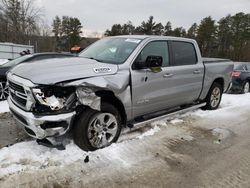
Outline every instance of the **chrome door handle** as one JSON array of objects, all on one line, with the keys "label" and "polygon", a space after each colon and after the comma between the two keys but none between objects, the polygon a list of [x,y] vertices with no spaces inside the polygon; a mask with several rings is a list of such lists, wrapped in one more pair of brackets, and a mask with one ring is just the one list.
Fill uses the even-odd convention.
[{"label": "chrome door handle", "polygon": [[202,72],[200,70],[196,70],[192,73],[195,74],[200,74]]},{"label": "chrome door handle", "polygon": [[168,73],[167,73],[162,77],[166,78],[170,78],[173,77],[174,74]]}]

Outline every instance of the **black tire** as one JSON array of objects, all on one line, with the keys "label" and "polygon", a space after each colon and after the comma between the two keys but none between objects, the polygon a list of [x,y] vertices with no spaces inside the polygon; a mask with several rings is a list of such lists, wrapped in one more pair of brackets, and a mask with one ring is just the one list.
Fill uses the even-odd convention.
[{"label": "black tire", "polygon": [[[222,94],[223,93],[221,84],[215,82],[211,87],[206,98],[204,102],[206,102],[206,106],[202,107],[203,110],[214,110],[218,108],[220,104],[221,100]],[[211,99],[214,98],[213,92],[215,91],[219,91],[219,95],[216,101],[216,102],[215,104],[213,100]]]},{"label": "black tire", "polygon": [[[243,88],[242,89],[241,93],[244,94],[249,92],[249,85],[250,85],[249,81],[246,81],[244,84]],[[248,90],[246,92],[246,88],[248,84]]]},{"label": "black tire", "polygon": [[91,109],[87,109],[79,115],[74,128],[74,140],[75,144],[81,148],[82,150],[89,151],[94,151],[104,147],[96,147],[92,145],[90,139],[88,135],[89,126],[90,126],[92,120],[93,122],[93,118],[99,114],[108,113],[112,114],[116,118],[117,124],[117,131],[115,135],[108,145],[103,146],[106,147],[113,143],[117,141],[119,137],[121,132],[122,124],[121,117],[119,111],[112,105],[107,103],[103,103],[102,106],[101,112],[94,110]]}]

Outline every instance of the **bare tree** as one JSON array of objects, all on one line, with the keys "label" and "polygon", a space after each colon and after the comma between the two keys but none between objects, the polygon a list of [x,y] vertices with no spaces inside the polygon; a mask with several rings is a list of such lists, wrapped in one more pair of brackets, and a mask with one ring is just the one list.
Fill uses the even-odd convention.
[{"label": "bare tree", "polygon": [[3,32],[4,32],[6,36],[5,40],[7,41],[20,43],[24,43],[27,39],[28,36],[39,34],[39,24],[42,19],[43,15],[42,14],[43,11],[39,8],[35,6],[35,1],[33,0],[0,0],[0,15],[2,15],[5,22],[7,26]]}]

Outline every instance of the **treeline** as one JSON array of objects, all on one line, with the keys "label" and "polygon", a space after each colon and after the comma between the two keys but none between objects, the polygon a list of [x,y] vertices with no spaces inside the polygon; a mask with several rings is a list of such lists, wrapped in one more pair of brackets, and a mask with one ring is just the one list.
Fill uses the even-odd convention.
[{"label": "treeline", "polygon": [[195,23],[190,26],[187,30],[183,27],[179,27],[173,28],[171,22],[169,21],[164,25],[160,22],[158,23],[154,21],[154,17],[150,16],[148,20],[143,22],[138,26],[134,26],[131,21],[124,24],[114,24],[110,30],[106,30],[105,34],[106,36],[127,35],[162,35],[167,36],[186,37],[195,39],[198,43],[202,52],[202,56],[213,57],[228,58],[237,61],[250,61],[250,14],[238,13],[234,15],[229,15],[220,19],[219,21],[214,20],[211,16],[205,18],[201,20],[200,24]]},{"label": "treeline", "polygon": [[[69,51],[71,47],[80,43],[83,38],[79,35],[83,32],[81,30],[82,28],[81,23],[78,18],[74,18],[66,16],[60,18],[56,16],[53,22],[52,27],[45,24],[43,11],[41,8],[37,7],[34,0],[0,0],[0,42],[10,42],[14,43],[30,45],[34,45],[36,52],[51,51]],[[51,34],[54,33],[54,36]]]},{"label": "treeline", "polygon": [[56,16],[54,20],[52,25],[53,29],[52,31],[54,34],[56,45],[56,51],[67,51],[72,47],[75,45],[80,45],[82,38],[80,35],[82,33],[81,28],[82,30],[82,26],[80,20],[77,18],[72,17],[64,16],[61,18],[57,16]]},{"label": "treeline", "polygon": [[[165,25],[159,22],[154,21],[154,17],[150,16],[148,20],[143,22],[138,26],[134,26],[130,21],[124,24],[114,24],[111,29],[105,32],[105,36],[142,34],[145,35],[161,35],[182,37],[186,37],[196,39],[201,49],[203,56],[227,58],[237,61],[250,61],[250,14],[238,13],[237,14],[224,17],[217,21],[209,17],[202,19],[200,23],[194,23],[187,30],[182,27],[173,28],[171,23],[169,20]],[[53,25],[49,26],[45,24],[43,10],[36,5],[34,0],[0,0],[0,42],[9,42],[34,45],[36,52],[51,51],[69,51],[72,46],[77,45],[84,47],[94,41],[81,37],[82,29],[82,25],[79,19],[77,18],[65,16],[61,17],[56,16],[53,21]]]}]

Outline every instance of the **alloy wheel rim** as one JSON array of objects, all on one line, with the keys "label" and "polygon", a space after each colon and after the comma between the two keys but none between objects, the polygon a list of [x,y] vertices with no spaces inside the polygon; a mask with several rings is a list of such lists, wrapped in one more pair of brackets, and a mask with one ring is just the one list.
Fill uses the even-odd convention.
[{"label": "alloy wheel rim", "polygon": [[213,108],[217,106],[219,104],[221,95],[220,89],[217,87],[215,87],[212,92],[210,101],[211,105]]},{"label": "alloy wheel rim", "polygon": [[91,120],[88,127],[88,137],[90,144],[94,147],[98,148],[102,148],[107,146],[111,144],[117,133],[118,129],[118,123],[116,118],[113,114],[109,113],[97,113]]},{"label": "alloy wheel rim", "polygon": [[8,96],[8,87],[6,83],[7,82],[0,82],[0,100],[6,100]]},{"label": "alloy wheel rim", "polygon": [[249,88],[250,88],[248,81],[244,86],[244,93],[248,93],[249,92]]}]

